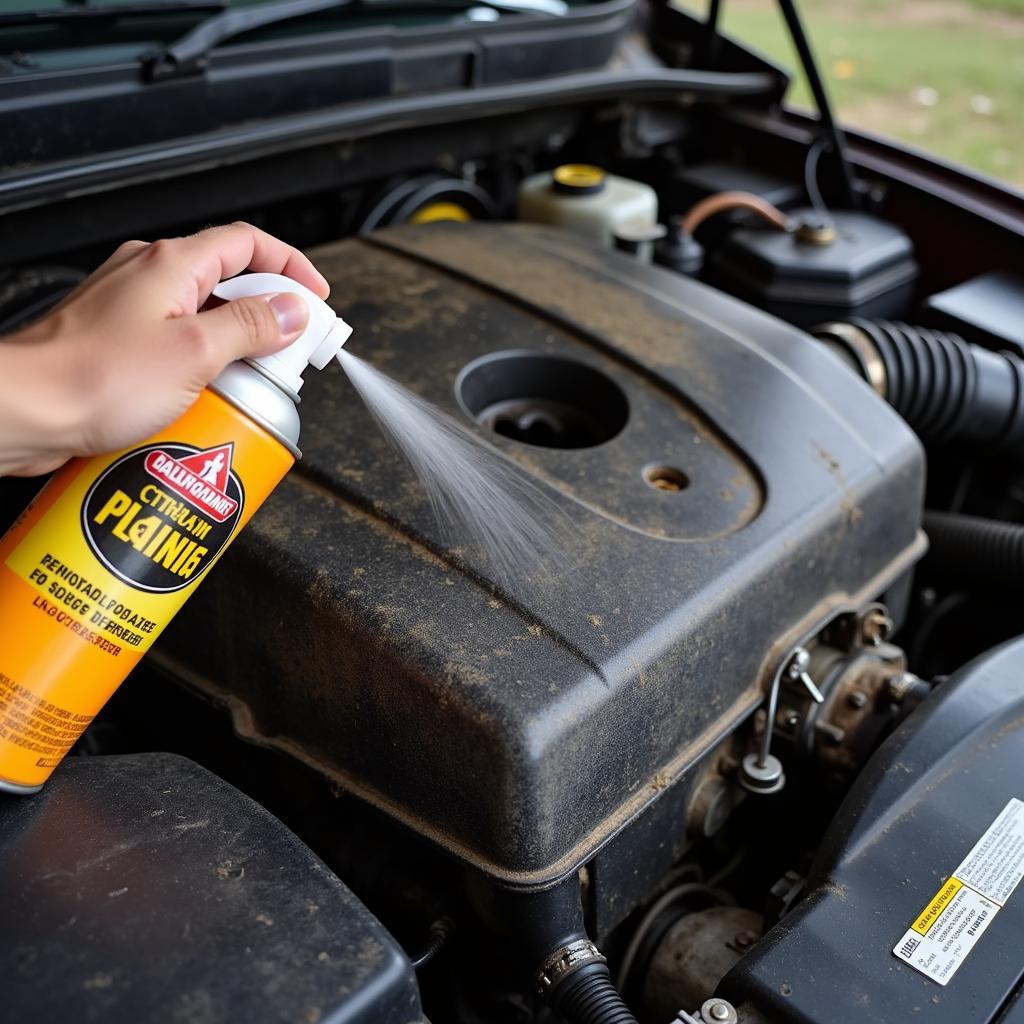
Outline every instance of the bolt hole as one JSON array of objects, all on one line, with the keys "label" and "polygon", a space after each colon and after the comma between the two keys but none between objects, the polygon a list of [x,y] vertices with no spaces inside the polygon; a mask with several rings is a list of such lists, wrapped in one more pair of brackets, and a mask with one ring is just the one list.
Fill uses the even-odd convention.
[{"label": "bolt hole", "polygon": [[656,489],[669,492],[679,492],[687,488],[690,482],[685,473],[675,467],[665,466],[652,466],[646,468],[643,472],[644,479],[649,486]]}]

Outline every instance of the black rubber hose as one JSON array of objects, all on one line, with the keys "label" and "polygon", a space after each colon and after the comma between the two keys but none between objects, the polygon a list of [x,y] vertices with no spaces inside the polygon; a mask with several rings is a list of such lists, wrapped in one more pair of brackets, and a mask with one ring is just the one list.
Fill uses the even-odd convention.
[{"label": "black rubber hose", "polygon": [[636,1019],[626,1006],[612,982],[607,965],[601,962],[592,962],[578,968],[565,976],[548,995],[548,1004],[570,1024],[637,1024]]},{"label": "black rubber hose", "polygon": [[[846,322],[824,325],[814,330],[815,336],[841,351],[925,441],[942,443],[955,442],[986,446],[989,450],[1007,452],[1024,462],[1024,361],[1012,352],[991,352],[954,334],[882,320],[852,318]],[[866,349],[873,350],[884,372],[872,374]]]},{"label": "black rubber hose", "polygon": [[414,969],[419,971],[432,961],[442,949],[448,937],[455,929],[455,923],[448,917],[443,917],[431,923],[427,945],[415,956],[410,955],[410,961]]},{"label": "black rubber hose", "polygon": [[1024,588],[1024,526],[979,517],[926,510],[923,521],[923,528],[930,542],[929,559],[938,570],[960,578],[976,579],[1017,588]]},{"label": "black rubber hose", "polygon": [[573,874],[551,889],[529,893],[519,893],[509,890],[497,890],[498,904],[502,909],[504,920],[517,935],[529,962],[536,965],[534,977],[545,1000],[552,1009],[570,1024],[637,1024],[615,987],[603,956],[586,935],[579,882]]}]

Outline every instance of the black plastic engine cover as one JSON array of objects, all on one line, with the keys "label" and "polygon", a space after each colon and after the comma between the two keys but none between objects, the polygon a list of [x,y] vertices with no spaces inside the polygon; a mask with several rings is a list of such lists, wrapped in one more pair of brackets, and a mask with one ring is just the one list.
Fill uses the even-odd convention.
[{"label": "black plastic engine cover", "polygon": [[38,797],[0,797],[0,972],[4,978],[2,1019],[118,1024],[243,1021],[288,1024],[303,1020],[323,1024],[415,1024],[423,1019],[413,968],[394,940],[355,897],[300,840],[259,805],[195,763],[169,753],[68,759]]},{"label": "black plastic engine cover", "polygon": [[[240,734],[290,752],[508,885],[543,886],[573,871],[752,712],[782,646],[830,613],[876,596],[916,558],[924,466],[919,445],[897,416],[843,366],[803,333],[699,283],[588,246],[563,233],[533,226],[441,224],[403,228],[318,249],[310,255],[332,283],[332,301],[357,330],[350,348],[468,424],[455,393],[462,368],[489,353],[524,350],[576,360],[617,384],[629,408],[624,429],[602,445],[572,448],[535,447],[479,429],[498,457],[516,461],[563,506],[574,523],[569,572],[495,588],[472,544],[448,552],[424,494],[382,436],[337,366],[309,378],[302,402],[304,459],[266,504],[161,640],[156,656],[181,679],[231,704]],[[690,483],[674,493],[649,486],[642,474],[653,465],[676,468]]]},{"label": "black plastic engine cover", "polygon": [[[857,780],[826,835],[808,881],[807,895],[723,981],[718,993],[758,1015],[750,1019],[778,1022],[829,1022],[833,1024],[901,1024],[906,1021],[948,1024],[1019,1021],[1024,1007],[1019,987],[1024,979],[1024,891],[1014,890],[943,986],[896,957],[892,951],[1012,798],[1024,799],[1024,640],[1017,640],[973,662],[930,696],[875,754]],[[1010,870],[1021,858],[1019,828],[999,844],[1000,857]],[[946,945],[960,940],[952,932]],[[1006,1017],[999,1014],[1013,1000]]]}]

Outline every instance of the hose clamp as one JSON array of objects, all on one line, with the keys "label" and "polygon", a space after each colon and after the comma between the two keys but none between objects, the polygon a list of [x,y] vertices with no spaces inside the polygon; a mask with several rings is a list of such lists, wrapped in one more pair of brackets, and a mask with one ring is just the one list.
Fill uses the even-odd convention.
[{"label": "hose clamp", "polygon": [[606,963],[606,959],[594,943],[587,939],[572,942],[556,950],[544,962],[537,973],[537,982],[540,993],[545,995],[553,990],[568,974],[589,963]]},{"label": "hose clamp", "polygon": [[888,383],[884,362],[868,334],[853,324],[842,322],[830,322],[814,329],[815,336],[821,340],[831,339],[844,347],[860,366],[862,375],[876,393],[885,398],[887,393]]}]

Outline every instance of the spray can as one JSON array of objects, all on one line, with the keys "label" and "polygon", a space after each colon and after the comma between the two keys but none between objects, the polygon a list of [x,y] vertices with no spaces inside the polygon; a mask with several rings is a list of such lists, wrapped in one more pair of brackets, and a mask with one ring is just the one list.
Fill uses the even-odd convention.
[{"label": "spray can", "polygon": [[321,370],[342,348],[352,330],[321,300],[302,285],[276,274],[251,274],[221,283],[213,293],[224,300],[283,291],[301,294],[310,309],[309,326],[297,340],[277,355],[232,363],[178,420],[137,447],[107,455],[72,460],[53,477],[0,542],[0,790],[21,795],[38,791],[61,759],[298,457],[298,394],[307,364]]}]

